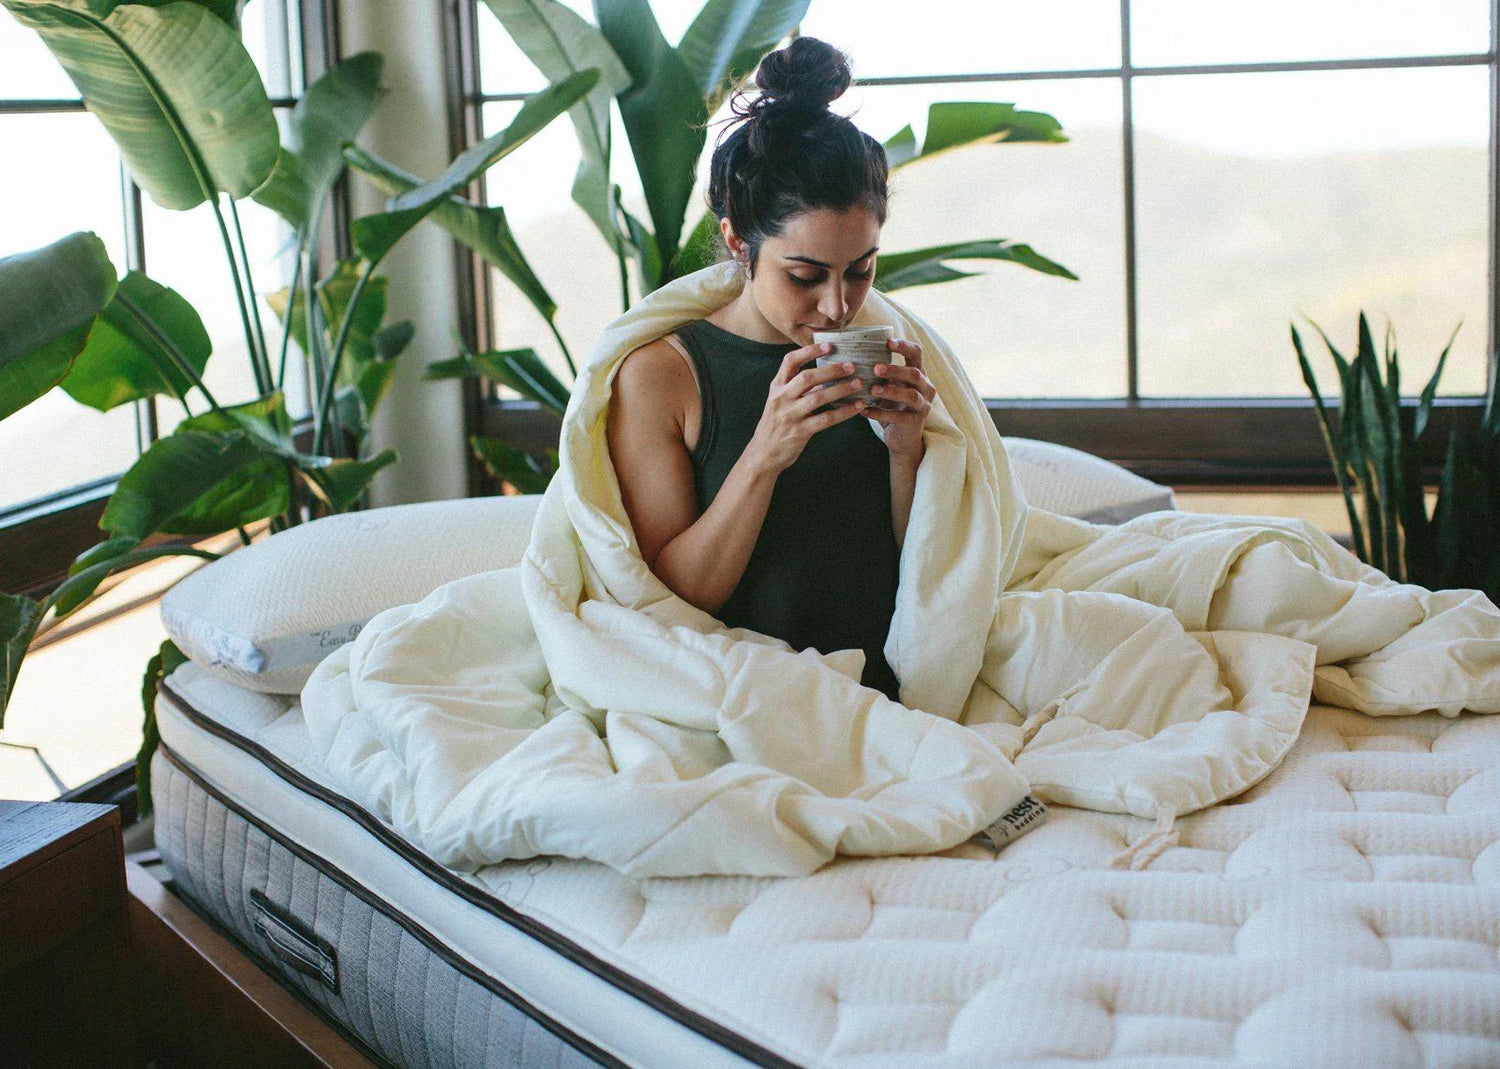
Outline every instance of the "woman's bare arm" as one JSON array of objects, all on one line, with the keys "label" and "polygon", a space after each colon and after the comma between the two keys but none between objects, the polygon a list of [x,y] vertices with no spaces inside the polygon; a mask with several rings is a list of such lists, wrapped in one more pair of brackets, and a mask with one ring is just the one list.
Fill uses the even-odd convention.
[{"label": "woman's bare arm", "polygon": [[672,591],[706,612],[715,613],[727,600],[743,576],[765,518],[778,472],[758,460],[758,452],[751,447],[741,455],[708,508],[698,516],[690,454],[684,439],[686,401],[696,389],[691,369],[666,340],[657,340],[627,355],[617,372],[607,416],[607,441],[626,510],[646,562]]}]

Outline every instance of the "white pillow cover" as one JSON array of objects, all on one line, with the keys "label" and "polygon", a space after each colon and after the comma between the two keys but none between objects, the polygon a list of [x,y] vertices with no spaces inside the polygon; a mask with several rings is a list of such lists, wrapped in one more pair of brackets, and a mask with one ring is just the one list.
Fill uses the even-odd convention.
[{"label": "white pillow cover", "polygon": [[[170,637],[194,662],[228,682],[257,692],[299,694],[315,666],[332,650],[356,637],[366,622],[385,608],[417,601],[447,581],[519,562],[542,495],[515,495],[399,505],[325,518],[288,530],[233,553],[183,579],[162,598],[162,620]],[[1029,504],[1096,523],[1119,523],[1144,512],[1174,508],[1172,491],[1100,458],[1072,448],[1030,439],[1006,437],[1002,440]]]}]

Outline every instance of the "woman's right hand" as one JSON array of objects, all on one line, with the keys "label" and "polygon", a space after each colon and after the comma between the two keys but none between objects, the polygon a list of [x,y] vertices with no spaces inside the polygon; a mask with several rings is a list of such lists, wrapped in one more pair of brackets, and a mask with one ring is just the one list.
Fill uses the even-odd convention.
[{"label": "woman's right hand", "polygon": [[861,414],[865,408],[862,400],[821,411],[816,410],[858,392],[863,384],[857,376],[831,386],[826,384],[853,375],[853,364],[840,363],[797,370],[800,366],[827,354],[832,347],[829,343],[816,343],[787,353],[771,384],[762,417],[748,446],[769,470],[779,473],[793,464],[813,434]]}]

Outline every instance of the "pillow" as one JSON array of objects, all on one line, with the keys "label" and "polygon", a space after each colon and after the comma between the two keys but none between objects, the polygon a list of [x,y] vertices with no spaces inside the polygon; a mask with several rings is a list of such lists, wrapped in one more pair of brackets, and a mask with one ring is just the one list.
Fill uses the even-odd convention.
[{"label": "pillow", "polygon": [[226,681],[256,691],[275,694],[298,694],[315,666],[333,649],[352,640],[370,618],[389,607],[418,601],[444,582],[520,562],[542,495],[512,495],[401,505],[326,517],[285,531],[234,552],[184,578],[164,595],[160,613],[169,636],[188,657]]},{"label": "pillow", "polygon": [[[388,607],[418,601],[447,581],[519,562],[542,496],[533,494],[465,499],[393,506],[325,518],[291,529],[233,553],[183,579],[163,597],[161,612],[168,635],[195,663],[228,682],[257,692],[298,695],[314,668],[328,652],[354,639],[368,620]],[[1029,505],[1097,523],[1117,523],[1146,512],[1174,507],[1172,491],[1081,450],[1032,439],[1007,437],[1002,440]]]},{"label": "pillow", "polygon": [[1147,480],[1114,463],[1070,447],[1028,438],[1003,436],[1002,441],[1028,504],[1052,512],[1095,523],[1117,524],[1144,513],[1176,508],[1172,488]]}]

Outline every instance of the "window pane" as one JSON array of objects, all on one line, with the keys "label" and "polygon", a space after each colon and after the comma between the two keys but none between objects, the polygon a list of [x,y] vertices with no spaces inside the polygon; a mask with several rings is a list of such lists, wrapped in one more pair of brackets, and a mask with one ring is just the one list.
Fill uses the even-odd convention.
[{"label": "window pane", "polygon": [[931,324],[953,346],[978,390],[986,397],[1116,397],[1125,392],[1123,213],[1119,187],[1121,169],[1120,92],[1118,81],[1103,79],[924,86],[870,87],[852,90],[850,114],[856,124],[883,142],[910,121],[921,143],[931,102],[973,100],[1002,101],[1057,117],[1070,141],[1059,144],[980,145],[913,163],[892,173],[888,220],[880,238],[883,252],[907,251],[963,241],[1001,239],[1011,244],[1025,244],[1080,276],[1077,282],[1002,261],[952,261],[951,266],[979,277],[897,290],[892,296]]},{"label": "window pane", "polygon": [[17,23],[8,10],[0,7],[0,58],[0,98],[43,99],[76,99],[81,95],[36,32]]},{"label": "window pane", "polygon": [[1133,61],[1138,65],[1194,65],[1484,53],[1490,49],[1489,0],[1220,0],[1211,4],[1196,0],[1131,0]]},{"label": "window pane", "polygon": [[[1484,388],[1487,323],[1487,179],[1488,79],[1485,67],[1142,78],[1136,84],[1140,382],[1142,394],[1157,396],[1307,396],[1289,338],[1289,323],[1317,341],[1302,312],[1326,329],[1342,351],[1353,346],[1357,313],[1365,308],[1378,344],[1388,315],[1396,328],[1408,392],[1420,390],[1459,318],[1465,323],[1446,367],[1440,393],[1477,394]],[[1309,354],[1320,374],[1334,372],[1319,340]]]},{"label": "window pane", "polygon": [[242,41],[259,69],[267,93],[273,97],[292,97],[300,93],[302,83],[300,30],[295,0],[250,0],[241,15]]},{"label": "window pane", "polygon": [[147,663],[166,636],[160,620],[159,604],[154,601],[28,654],[21,668],[8,710],[4,734],[6,745],[0,747],[0,780],[9,799],[49,800],[133,759],[142,741],[141,681]]},{"label": "window pane", "polygon": [[[0,168],[0,204],[5,204],[5,225],[0,227],[0,257],[48,245],[74,230],[92,230],[102,239],[117,270],[123,275],[125,262],[119,164],[116,150],[94,117],[85,113],[0,115],[0,144],[6,145],[12,159],[29,161],[25,166]],[[61,491],[68,487],[118,473],[136,456],[135,416],[130,406],[103,414],[78,404],[59,390],[55,391],[0,423],[0,454],[7,461],[0,468],[0,509]]]},{"label": "window pane", "polygon": [[853,13],[850,5],[814,0],[800,26],[800,33],[828,41],[849,54],[856,78],[1116,67],[1120,65],[1120,18],[1118,0],[1055,0],[1044,5],[1001,4],[991,0],[950,0],[926,7],[924,16],[914,18],[912,0],[863,0]]},{"label": "window pane", "polygon": [[[1125,390],[1118,83],[1104,79],[1000,85],[861,87],[851,90],[837,107],[871,135],[883,141],[910,122],[921,138],[931,102],[958,100],[1008,101],[1056,115],[1074,140],[1061,145],[984,145],[909,165],[892,175],[892,198],[881,247],[895,252],[986,237],[1024,243],[1080,275],[1080,282],[1044,275],[1010,263],[978,261],[958,265],[979,277],[897,291],[895,298],[935,325],[962,356],[977,387],[986,395],[1012,397],[1113,397]],[[577,361],[621,309],[619,271],[602,238],[568,196],[579,153],[571,126],[557,121],[488,174],[489,202],[504,205],[523,252],[559,305],[558,326]],[[496,273],[493,279],[498,347],[533,346],[566,382],[566,365],[545,324],[509,281]],[[627,210],[647,221],[640,183],[627,150],[613,160]],[[704,209],[709,157],[723,127],[711,126],[684,229],[694,226]],[[485,131],[499,130],[518,108],[508,101],[484,108]],[[627,143],[617,123],[615,144]]]},{"label": "window pane", "polygon": [[[174,289],[196,308],[214,344],[204,380],[221,406],[252,400],[257,394],[234,287],[217,222],[209,204],[201,205],[187,212],[165,210],[146,197],[142,199],[146,251],[146,273],[155,281]],[[277,260],[276,255],[287,240],[289,231],[275,214],[246,199],[237,204],[248,248],[263,328],[275,371],[282,331],[263,295],[289,283],[292,264],[290,254]],[[180,404],[163,399],[159,405],[162,434],[174,427],[183,415]],[[197,412],[207,407],[193,390],[189,400]],[[233,223],[226,206],[225,219],[232,232]],[[295,366],[294,351],[288,363]]]}]

